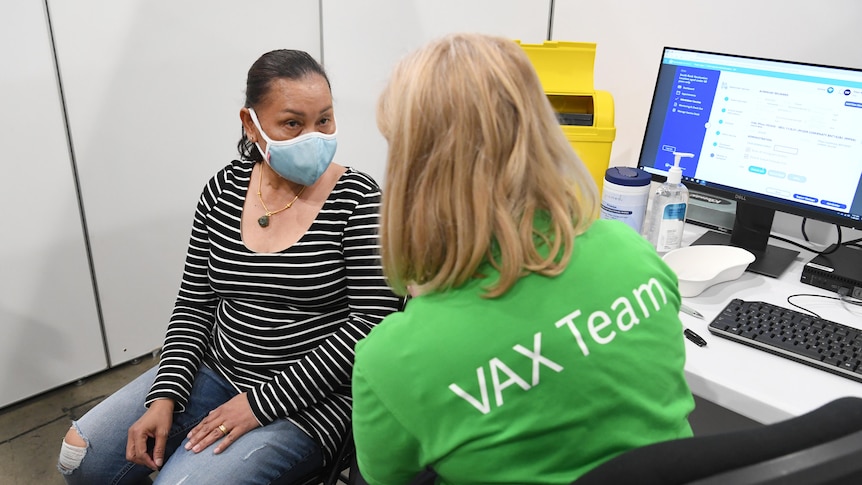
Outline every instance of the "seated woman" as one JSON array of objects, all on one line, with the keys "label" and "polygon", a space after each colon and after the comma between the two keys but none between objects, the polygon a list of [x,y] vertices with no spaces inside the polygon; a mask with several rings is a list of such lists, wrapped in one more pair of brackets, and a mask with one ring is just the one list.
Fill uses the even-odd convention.
[{"label": "seated woman", "polygon": [[69,484],[131,484],[159,469],[156,484],[267,484],[299,478],[326,463],[348,430],[351,408],[350,377],[355,343],[386,315],[398,309],[401,301],[386,285],[380,269],[378,231],[379,187],[367,174],[331,163],[336,147],[336,129],[329,81],[321,66],[304,51],[278,50],[262,55],[248,72],[245,106],[239,110],[244,132],[238,147],[242,159],[226,165],[205,185],[197,206],[180,291],[169,323],[160,364],[106,399],[72,425],[62,445],[59,468]]},{"label": "seated woman", "polygon": [[402,484],[430,465],[445,484],[568,484],[590,469],[628,449],[692,434],[687,418],[694,404],[683,373],[685,352],[676,277],[644,239],[624,223],[596,219],[598,204],[595,184],[563,134],[530,61],[519,46],[508,39],[460,33],[431,43],[399,62],[378,104],[378,126],[390,145],[380,223],[384,273],[397,294],[414,293],[403,312],[391,314],[358,345],[353,373],[353,423],[359,469],[369,484]]}]

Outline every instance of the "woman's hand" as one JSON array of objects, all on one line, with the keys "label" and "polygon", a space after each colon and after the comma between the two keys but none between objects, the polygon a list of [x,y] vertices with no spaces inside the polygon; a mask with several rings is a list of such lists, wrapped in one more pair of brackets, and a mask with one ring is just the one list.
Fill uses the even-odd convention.
[{"label": "woman's hand", "polygon": [[193,429],[188,434],[188,441],[185,446],[186,450],[191,450],[197,453],[205,449],[215,442],[221,440],[212,453],[218,454],[225,450],[242,435],[260,425],[254,416],[248,401],[246,393],[241,393],[212,411]]},{"label": "woman's hand", "polygon": [[[174,401],[169,399],[159,399],[152,402],[146,412],[129,428],[128,433],[126,452],[126,459],[131,462],[145,466],[156,471],[164,464],[164,456],[168,434],[172,424],[174,405]],[[155,442],[151,457],[147,450],[147,438],[153,438]]]}]

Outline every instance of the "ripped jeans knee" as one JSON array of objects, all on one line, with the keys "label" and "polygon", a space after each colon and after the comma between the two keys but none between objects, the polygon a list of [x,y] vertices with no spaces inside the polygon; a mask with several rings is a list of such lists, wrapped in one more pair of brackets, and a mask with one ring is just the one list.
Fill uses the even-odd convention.
[{"label": "ripped jeans knee", "polygon": [[88,443],[86,439],[82,434],[76,423],[73,423],[62,443],[57,467],[60,472],[65,475],[69,475],[80,466],[87,451]]}]

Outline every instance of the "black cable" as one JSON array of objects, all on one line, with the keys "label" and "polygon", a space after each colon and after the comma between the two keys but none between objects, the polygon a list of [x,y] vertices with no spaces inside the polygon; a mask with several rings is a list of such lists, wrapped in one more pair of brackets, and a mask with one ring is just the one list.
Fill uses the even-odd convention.
[{"label": "black cable", "polygon": [[[775,235],[770,232],[769,237],[800,248],[818,255],[828,255],[837,251],[841,246],[846,244],[842,242],[842,232],[841,228],[838,224],[834,224],[838,233],[837,243],[825,250],[821,251],[785,238]],[[805,229],[805,225],[807,218],[802,218],[801,231],[806,242],[810,242]],[[858,240],[853,241],[855,242],[862,241],[862,237]],[[743,228],[748,229],[744,225]]]},{"label": "black cable", "polygon": [[[770,235],[770,237],[780,240],[815,253],[822,255],[826,255],[831,254],[838,250],[840,246],[847,246],[854,245],[852,246],[862,247],[862,238],[842,242],[842,231],[840,225],[834,224],[838,232],[838,241],[836,245],[825,251],[820,252],[791,241],[789,241],[780,237]],[[811,242],[807,234],[806,229],[807,217],[803,217],[801,223],[801,232],[803,237],[806,242]]]},{"label": "black cable", "polygon": [[823,295],[813,294],[793,294],[786,298],[787,302],[791,305],[813,315],[818,318],[823,318],[820,315],[808,309],[796,304],[791,301],[791,298],[796,297],[801,297],[806,296],[813,297],[830,299],[839,300],[843,300],[844,297],[836,296]]},{"label": "black cable", "polygon": [[842,303],[857,306],[862,306],[862,300],[854,297],[850,295],[851,292],[849,288],[845,287],[841,287],[837,292],[839,296]]},{"label": "black cable", "polygon": [[775,239],[811,252],[820,255],[828,255],[837,251],[841,246],[846,244],[842,242],[842,232],[836,223],[836,228],[838,228],[838,239],[836,243],[828,249],[823,251],[817,250],[810,247],[782,237],[770,234],[770,238]]}]

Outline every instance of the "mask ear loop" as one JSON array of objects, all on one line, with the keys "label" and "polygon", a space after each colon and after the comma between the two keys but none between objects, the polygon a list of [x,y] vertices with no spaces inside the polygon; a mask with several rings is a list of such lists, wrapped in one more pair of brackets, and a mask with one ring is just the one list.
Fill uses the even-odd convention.
[{"label": "mask ear loop", "polygon": [[254,144],[257,148],[264,158],[265,162],[267,160],[269,160],[269,155],[268,151],[264,151],[257,142],[254,142]]},{"label": "mask ear loop", "polygon": [[253,123],[257,129],[262,138],[267,142],[267,149],[264,151],[256,140],[254,144],[257,148],[264,158],[264,160],[269,160],[269,147],[272,143],[272,141],[266,134],[262,128],[257,117],[255,112],[253,108],[249,107],[248,110]]}]

